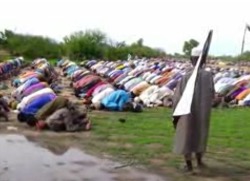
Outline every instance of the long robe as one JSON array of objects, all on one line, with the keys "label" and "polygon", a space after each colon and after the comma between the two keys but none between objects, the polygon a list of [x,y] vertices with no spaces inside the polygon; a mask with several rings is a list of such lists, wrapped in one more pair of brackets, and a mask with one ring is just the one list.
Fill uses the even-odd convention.
[{"label": "long robe", "polygon": [[47,93],[42,95],[36,99],[32,100],[27,106],[25,106],[21,112],[26,114],[30,114],[35,115],[39,109],[40,109],[49,102],[54,100],[56,97],[56,95],[52,93]]},{"label": "long robe", "polygon": [[18,104],[17,109],[21,110],[28,104],[35,99],[36,99],[42,95],[45,94],[49,93],[54,94],[54,91],[50,88],[45,88],[43,89],[42,89],[31,94],[23,98],[21,102]]},{"label": "long robe", "polygon": [[116,91],[111,87],[107,87],[107,88],[97,94],[92,98],[92,102],[93,104],[100,103],[104,98],[108,96],[113,92]]},{"label": "long robe", "polygon": [[107,96],[103,99],[102,99],[101,103],[105,108],[106,109],[112,111],[123,111],[123,106],[129,101],[131,97],[130,93],[127,92],[122,90],[116,90]]},{"label": "long robe", "polygon": [[14,96],[19,102],[21,99],[21,92],[26,89],[26,88],[35,84],[39,82],[41,82],[36,78],[32,78],[30,79],[23,84],[15,90],[12,94],[13,98]]},{"label": "long robe", "polygon": [[38,91],[49,86],[48,85],[46,82],[40,82],[38,83],[37,83],[33,85],[26,88],[23,92],[22,94],[21,92],[21,96],[22,98],[30,95],[33,93]]},{"label": "long robe", "polygon": [[87,122],[90,120],[86,117],[88,116],[84,113],[79,112],[78,110],[74,111],[70,111],[70,110],[66,108],[61,108],[63,109],[59,109],[56,111],[46,119],[46,122],[51,130],[56,131],[64,131],[73,132],[85,130]]},{"label": "long robe", "polygon": [[[178,154],[202,153],[206,151],[207,142],[208,138],[210,117],[212,102],[214,95],[214,87],[213,78],[211,73],[202,69],[198,71],[195,88],[191,109],[191,113],[187,115],[180,116],[177,123],[176,127],[175,142],[173,151]],[[181,79],[177,86],[173,99],[173,108],[175,109],[179,101],[187,83],[190,76],[191,76],[192,72],[189,72]]]},{"label": "long robe", "polygon": [[37,120],[45,120],[45,119],[56,111],[62,108],[67,107],[68,103],[68,99],[65,98],[61,96],[58,96],[57,98],[43,106],[36,114],[35,116]]}]

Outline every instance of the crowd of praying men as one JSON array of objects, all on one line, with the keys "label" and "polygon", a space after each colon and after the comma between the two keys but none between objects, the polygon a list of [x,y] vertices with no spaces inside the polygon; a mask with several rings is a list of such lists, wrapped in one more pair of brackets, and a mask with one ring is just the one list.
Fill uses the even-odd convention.
[{"label": "crowd of praying men", "polygon": [[[104,109],[112,111],[130,111],[141,112],[143,107],[155,107],[159,106],[172,107],[172,98],[176,87],[181,77],[192,69],[190,62],[170,60],[152,59],[137,59],[139,60],[119,61],[101,61],[91,60],[82,62],[80,66],[70,60],[62,60],[58,61],[58,66],[62,67],[62,75],[69,77],[72,82],[71,84],[74,89],[76,96],[84,99],[84,104],[90,104],[93,109]],[[213,107],[216,107],[220,105],[235,106],[250,106],[250,73],[246,71],[241,71],[237,68],[221,68],[213,65],[206,65],[206,70],[212,72],[214,76],[214,80],[216,95],[213,103]]]},{"label": "crowd of praying men", "polygon": [[[71,81],[70,85],[74,91],[75,96],[81,99],[83,103],[92,109],[114,111],[123,111],[142,112],[144,108],[156,107],[159,106],[171,107],[174,92],[179,81],[188,71],[192,69],[192,65],[188,62],[172,60],[150,59],[140,59],[124,61],[101,61],[91,60],[85,61],[78,65],[74,62],[64,59],[57,61],[57,66],[60,67],[61,75],[66,77]],[[0,115],[8,121],[7,113],[12,109],[18,113],[17,117],[20,122],[24,122],[39,129],[50,129],[56,131],[69,131],[90,130],[91,123],[87,115],[80,110],[66,98],[60,95],[63,85],[60,86],[57,80],[60,75],[46,59],[35,59],[32,64],[31,67],[12,80],[12,86],[16,88],[8,98],[0,93]],[[220,105],[235,106],[250,106],[250,73],[236,68],[223,68],[207,64],[205,70],[213,73],[216,96],[213,102],[214,108]],[[2,79],[16,75],[22,65],[23,58],[22,57],[0,64],[0,75]]]},{"label": "crowd of praying men", "polygon": [[22,58],[24,57],[19,57],[14,59],[13,59],[0,63],[0,81],[7,80],[5,79],[11,78],[9,77],[16,75],[14,76],[18,75],[19,72],[21,67],[22,67],[24,59]]},{"label": "crowd of praying men", "polygon": [[91,126],[91,123],[86,113],[78,109],[71,101],[64,97],[60,95],[61,87],[56,83],[57,81],[58,75],[54,68],[46,59],[35,59],[30,68],[26,68],[24,72],[17,77],[12,80],[12,86],[16,88],[11,94],[11,96],[5,99],[6,104],[17,113],[17,118],[19,122],[23,123],[27,123],[30,127],[35,127],[40,130],[47,129],[55,131],[65,131],[72,132],[86,130],[90,130]]},{"label": "crowd of praying men", "polygon": [[[13,59],[0,63],[0,75],[1,87],[2,89],[7,86],[4,81],[5,81],[9,78],[18,74],[20,70],[23,65],[23,61],[24,61],[23,57],[18,57],[14,59]],[[7,121],[9,120],[8,115],[8,114],[10,111],[7,100],[8,100],[6,96],[1,93],[0,94],[0,117],[2,117]]]}]

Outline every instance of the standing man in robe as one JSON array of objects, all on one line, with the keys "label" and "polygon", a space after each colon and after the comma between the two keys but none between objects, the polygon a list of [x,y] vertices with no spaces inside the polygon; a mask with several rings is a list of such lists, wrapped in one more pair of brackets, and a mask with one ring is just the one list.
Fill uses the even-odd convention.
[{"label": "standing man in robe", "polygon": [[[193,172],[192,154],[195,154],[198,168],[204,167],[203,163],[202,158],[206,150],[208,138],[210,117],[212,102],[214,95],[214,86],[212,73],[204,70],[205,59],[202,59],[198,72],[195,85],[194,93],[191,108],[191,113],[186,115],[177,116],[173,118],[174,124],[176,131],[175,136],[174,153],[184,155],[184,157],[186,164],[185,170],[189,172]],[[175,111],[175,109],[185,89],[187,83],[193,71],[193,69],[185,74],[178,84],[174,94],[173,101],[173,107]],[[191,62],[194,68],[198,60],[201,50],[194,48],[191,54]]]}]

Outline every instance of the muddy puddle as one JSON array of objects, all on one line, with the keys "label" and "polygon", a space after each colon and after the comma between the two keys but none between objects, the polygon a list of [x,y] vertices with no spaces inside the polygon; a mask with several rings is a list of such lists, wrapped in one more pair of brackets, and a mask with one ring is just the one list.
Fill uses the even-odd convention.
[{"label": "muddy puddle", "polygon": [[64,153],[60,155],[54,153],[49,150],[39,146],[38,144],[28,141],[25,136],[15,135],[0,135],[0,180],[3,181],[163,181],[164,179],[158,176],[142,172],[129,167],[119,168],[121,164],[113,162],[109,160],[96,158],[96,157],[89,155],[75,148],[70,148]]}]

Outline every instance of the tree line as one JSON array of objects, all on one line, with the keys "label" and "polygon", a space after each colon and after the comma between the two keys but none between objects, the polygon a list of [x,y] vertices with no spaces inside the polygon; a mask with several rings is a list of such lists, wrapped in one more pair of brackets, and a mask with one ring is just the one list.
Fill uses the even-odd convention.
[{"label": "tree line", "polygon": [[[64,37],[62,42],[58,42],[53,39],[47,37],[16,33],[10,30],[5,30],[0,33],[0,60],[6,59],[12,56],[23,56],[26,58],[31,60],[38,57],[43,57],[48,59],[55,58],[59,58],[66,56],[73,60],[77,60],[81,61],[86,59],[90,59],[121,60],[127,59],[128,54],[134,57],[148,57],[146,58],[155,57],[166,57],[166,52],[160,49],[154,48],[144,45],[143,39],[139,39],[139,40],[131,44],[126,44],[124,41],[120,42],[114,41],[110,38],[104,33],[98,30],[91,30],[81,31],[75,32],[69,35]],[[199,42],[193,39],[184,42],[183,47],[183,54],[175,54],[169,56],[176,58],[187,58],[190,56],[192,48],[193,48],[199,45]],[[213,57],[211,58],[229,61],[250,61],[250,52],[246,50],[242,55],[236,56],[225,56]]]},{"label": "tree line", "polygon": [[49,59],[54,58],[59,58],[63,56],[66,56],[73,60],[98,59],[114,60],[123,59],[127,59],[128,53],[132,56],[143,57],[163,57],[167,55],[163,50],[149,47],[143,44],[143,39],[139,39],[138,41],[133,43],[129,45],[124,42],[116,42],[107,37],[106,34],[98,30],[92,30],[82,31],[76,32],[64,37],[63,42],[58,42],[53,39],[47,37],[16,33],[10,30],[7,30],[0,32],[0,52],[8,53],[7,55],[16,56],[24,56],[25,58],[32,59],[39,57],[44,57]]}]

